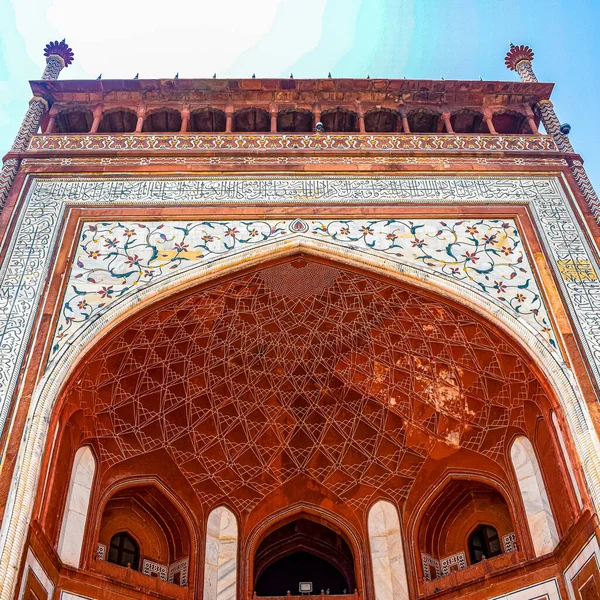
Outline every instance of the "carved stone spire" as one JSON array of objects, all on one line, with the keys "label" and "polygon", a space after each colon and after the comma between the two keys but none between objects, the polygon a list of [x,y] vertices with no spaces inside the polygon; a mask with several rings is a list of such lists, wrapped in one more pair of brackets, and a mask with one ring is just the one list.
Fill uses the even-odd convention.
[{"label": "carved stone spire", "polygon": [[525,45],[516,46],[511,42],[509,51],[505,57],[505,65],[511,70],[518,72],[523,82],[532,83],[537,83],[538,81],[532,68],[532,61],[534,57],[534,53],[532,49]]},{"label": "carved stone spire", "polygon": [[61,42],[55,41],[47,44],[44,50],[44,55],[47,59],[48,63],[53,57],[59,57],[62,59],[64,67],[68,67],[73,62],[74,54],[71,48],[66,43],[65,38]]},{"label": "carved stone spire", "polygon": [[[26,150],[33,135],[38,131],[42,118],[48,107],[46,100],[38,97],[33,97],[30,101],[28,110],[17,134],[8,156],[4,161],[0,174],[0,210],[4,207],[11,187],[19,168],[20,158],[9,154],[22,152]],[[73,61],[74,55],[72,50],[63,39],[61,42],[55,41],[48,43],[43,51],[47,63],[41,78],[43,80],[56,80],[63,68],[68,67]]]},{"label": "carved stone spire", "polygon": [[[552,135],[560,151],[569,154],[575,153],[567,134],[562,132],[559,120],[555,112],[552,102],[548,98],[538,101],[536,107],[545,129],[548,134]],[[533,49],[525,45],[516,46],[510,42],[510,49],[505,57],[505,63],[508,69],[516,71],[524,83],[537,83],[538,81],[532,67],[532,61],[534,57]],[[600,223],[600,202],[596,193],[579,158],[570,156],[567,160],[574,177],[582,193],[591,209],[596,221]]]}]

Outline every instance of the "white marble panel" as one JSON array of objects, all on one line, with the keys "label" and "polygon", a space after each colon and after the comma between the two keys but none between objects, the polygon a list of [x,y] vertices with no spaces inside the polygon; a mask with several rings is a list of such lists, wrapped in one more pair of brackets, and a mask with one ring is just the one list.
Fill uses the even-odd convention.
[{"label": "white marble panel", "polygon": [[73,464],[68,494],[63,517],[58,547],[58,554],[63,562],[75,567],[79,567],[91,492],[96,465],[95,459],[91,450],[87,445],[77,450]]},{"label": "white marble panel", "polygon": [[408,587],[400,527],[397,510],[391,503],[384,501],[379,501],[370,510],[368,520],[369,539],[376,600],[409,600]]},{"label": "white marble panel", "polygon": [[234,515],[224,507],[219,507],[211,512],[208,519],[205,558],[205,568],[204,593],[203,600],[236,600],[237,564],[237,549],[238,535],[237,522]]},{"label": "white marble panel", "polygon": [[513,592],[492,598],[491,600],[561,600],[561,596],[556,579],[550,579]]},{"label": "white marble panel", "polygon": [[84,596],[63,590],[62,589],[60,597],[60,600],[93,600],[92,598]]},{"label": "white marble panel", "polygon": [[511,448],[511,458],[519,486],[536,555],[541,556],[553,551],[558,543],[559,539],[543,479],[535,453],[530,441],[524,437],[519,437],[514,442]]}]

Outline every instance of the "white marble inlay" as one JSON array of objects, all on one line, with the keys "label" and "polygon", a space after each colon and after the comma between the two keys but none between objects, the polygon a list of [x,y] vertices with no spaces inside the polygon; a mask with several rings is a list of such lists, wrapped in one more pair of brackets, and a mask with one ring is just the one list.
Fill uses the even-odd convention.
[{"label": "white marble inlay", "polygon": [[63,517],[58,547],[58,554],[63,562],[74,567],[80,567],[81,553],[85,531],[92,485],[96,467],[96,462],[93,454],[89,446],[83,446],[77,450],[73,463],[68,494]]},{"label": "white marble inlay", "polygon": [[562,600],[556,579],[551,579],[546,581],[535,584],[509,593],[494,597],[490,600]]},{"label": "white marble inlay", "polygon": [[376,600],[408,600],[409,596],[405,562],[404,557],[398,513],[396,507],[386,501],[379,501],[370,509],[368,519],[368,529]]},{"label": "white marble inlay", "polygon": [[540,468],[533,447],[528,439],[522,436],[514,440],[511,450],[511,458],[518,482],[536,555],[541,556],[553,551],[558,543],[559,539]]},{"label": "white marble inlay", "polygon": [[186,586],[187,582],[189,563],[189,557],[185,557],[180,559],[169,565],[168,576],[168,582],[174,583],[176,574],[179,574],[179,586]]},{"label": "white marble inlay", "polygon": [[238,534],[237,522],[233,513],[223,506],[215,509],[210,513],[207,523],[205,562],[204,592],[203,600],[236,600],[237,564],[237,556]]},{"label": "white marble inlay", "polygon": [[148,559],[143,559],[142,572],[144,575],[156,576],[165,581],[167,581],[168,573],[168,566],[152,561]]}]

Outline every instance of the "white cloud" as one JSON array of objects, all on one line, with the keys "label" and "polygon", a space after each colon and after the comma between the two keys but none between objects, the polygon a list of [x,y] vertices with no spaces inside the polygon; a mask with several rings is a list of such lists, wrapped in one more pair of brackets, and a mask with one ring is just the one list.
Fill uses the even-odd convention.
[{"label": "white cloud", "polygon": [[[170,77],[178,70],[181,77],[197,77],[210,76],[214,72],[224,72],[236,59],[260,40],[271,28],[281,0],[222,0],[218,2],[203,0],[194,2],[189,0],[105,0],[101,3],[84,0],[13,0],[19,31],[27,43],[28,54],[40,64],[41,48],[52,37],[65,37],[75,52],[78,65],[67,73],[69,77],[95,76],[102,71],[104,77],[132,77],[138,70],[141,77]],[[293,35],[295,43],[284,51],[278,63],[296,58],[315,44],[320,27],[309,29],[309,36],[297,35],[303,29],[294,27]],[[297,7],[301,21],[320,15],[326,0],[298,0]]]},{"label": "white cloud", "polygon": [[[172,77],[178,71],[181,77],[210,77],[215,71],[221,76],[249,76],[251,73],[231,72],[231,65],[247,70],[246,62],[252,62],[252,70],[264,76],[276,76],[316,46],[320,41],[323,13],[328,0],[220,0],[104,0],[100,3],[89,0],[12,0],[18,30],[25,41],[28,56],[43,68],[42,48],[48,41],[65,37],[75,53],[75,64],[61,77],[66,78],[96,77],[101,71],[104,78],[132,78],[138,71],[141,78]],[[260,47],[261,39],[269,39],[268,49]],[[243,60],[246,52],[250,61]]]}]

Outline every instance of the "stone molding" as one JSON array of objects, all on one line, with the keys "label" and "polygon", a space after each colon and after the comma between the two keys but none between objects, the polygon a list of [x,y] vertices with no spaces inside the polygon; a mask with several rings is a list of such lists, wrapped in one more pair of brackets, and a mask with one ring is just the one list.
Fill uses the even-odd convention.
[{"label": "stone molding", "polygon": [[530,586],[493,598],[492,600],[561,600],[561,595],[556,577]]},{"label": "stone molding", "polygon": [[308,150],[328,152],[343,151],[425,151],[559,152],[552,136],[542,135],[483,135],[453,134],[291,134],[280,133],[274,134],[247,133],[241,134],[175,133],[171,134],[60,134],[36,135],[30,141],[28,151],[33,152],[41,151],[64,152],[80,151],[91,152],[120,151],[208,151],[212,152],[235,151],[246,153],[250,151],[275,151]]},{"label": "stone molding", "polygon": [[344,154],[343,156],[318,154],[313,153],[309,155],[302,154],[268,155],[251,154],[247,155],[229,155],[177,156],[121,156],[50,156],[25,158],[20,162],[24,167],[51,166],[99,167],[160,166],[187,166],[200,167],[230,166],[237,167],[250,166],[254,167],[267,166],[328,165],[333,167],[357,165],[362,167],[366,165],[381,166],[405,164],[412,165],[442,166],[446,168],[450,166],[462,167],[469,165],[502,169],[506,167],[544,167],[548,169],[560,169],[569,166],[567,160],[560,158],[543,158],[538,156],[524,155],[507,158],[499,155],[475,156],[450,156],[446,155],[412,156],[408,154],[358,155]]},{"label": "stone molding", "polygon": [[[565,280],[557,265],[560,260],[586,260],[597,270],[591,250],[555,177],[438,178],[430,177],[368,178],[330,177],[261,179],[255,178],[218,178],[162,180],[146,179],[104,179],[34,180],[23,206],[0,273],[0,307],[4,320],[1,360],[10,366],[8,372],[2,367],[1,394],[5,418],[32,330],[41,293],[49,271],[63,211],[70,204],[91,206],[205,204],[229,205],[252,204],[330,204],[335,205],[396,204],[529,204],[551,258],[552,264],[592,364],[598,367],[600,340],[596,325],[600,317],[600,288],[597,280],[581,276],[578,269],[569,269]],[[406,267],[403,274],[385,256],[372,257],[370,253],[309,238],[304,244],[326,254],[331,252],[352,261],[362,260],[366,264],[443,291],[448,296],[470,302],[528,346],[551,381],[561,402],[585,470],[592,498],[600,506],[600,475],[598,441],[586,407],[573,376],[561,360],[534,336],[530,327],[485,303],[484,294],[433,274],[426,278]],[[77,344],[66,349],[55,368],[46,373],[34,392],[0,535],[1,558],[0,563],[0,598],[9,600],[15,585],[15,569],[21,556],[53,403],[63,382],[81,354],[109,324],[105,314],[84,331]],[[146,298],[156,299],[158,289],[147,295],[142,289],[132,302],[119,307],[122,315]],[[253,260],[265,259],[249,251],[237,264],[251,265]],[[225,258],[219,268],[236,268],[236,261]],[[110,322],[115,323],[118,312],[109,314]],[[206,269],[206,277],[210,278],[214,270]],[[288,252],[299,247],[288,244]]]}]

